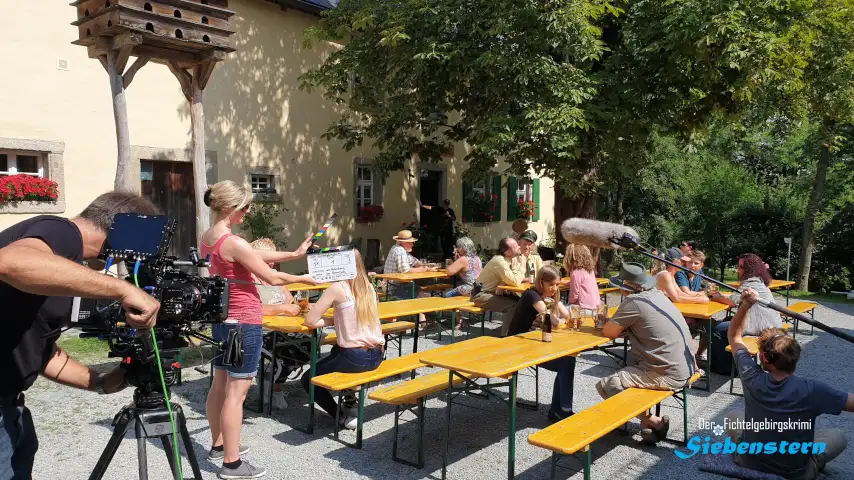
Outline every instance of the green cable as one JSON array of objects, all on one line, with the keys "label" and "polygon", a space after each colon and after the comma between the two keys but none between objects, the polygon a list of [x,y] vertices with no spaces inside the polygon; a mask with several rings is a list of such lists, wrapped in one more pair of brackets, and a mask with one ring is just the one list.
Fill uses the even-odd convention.
[{"label": "green cable", "polygon": [[[178,446],[178,435],[170,400],[168,395],[160,356],[154,329],[152,329],[151,334],[154,346],[155,354],[164,395],[169,415],[170,422],[172,427],[174,452],[177,468],[180,478],[183,478],[183,474],[181,465],[181,461]],[[137,262],[137,266],[134,270],[134,282],[137,288],[139,288],[138,277],[138,270],[139,262]]]}]

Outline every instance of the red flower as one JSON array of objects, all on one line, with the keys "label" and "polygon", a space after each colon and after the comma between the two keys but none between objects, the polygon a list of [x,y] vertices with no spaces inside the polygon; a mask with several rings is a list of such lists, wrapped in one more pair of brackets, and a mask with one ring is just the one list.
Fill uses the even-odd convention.
[{"label": "red flower", "polygon": [[407,223],[406,222],[402,222],[401,225],[401,227],[406,227],[407,225]]},{"label": "red flower", "polygon": [[30,201],[51,201],[58,199],[58,187],[57,183],[50,180],[36,177],[24,174],[20,174],[11,176],[0,177],[0,203],[7,202]]}]

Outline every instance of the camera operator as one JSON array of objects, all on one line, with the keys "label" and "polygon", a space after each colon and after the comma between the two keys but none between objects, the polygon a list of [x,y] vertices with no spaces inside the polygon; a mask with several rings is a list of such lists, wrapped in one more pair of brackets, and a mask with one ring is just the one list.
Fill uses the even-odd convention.
[{"label": "camera operator", "polygon": [[75,361],[55,345],[60,329],[69,321],[73,297],[117,300],[128,312],[126,320],[135,327],[152,327],[160,305],[156,300],[127,282],[95,271],[82,265],[80,261],[96,259],[115,215],[121,213],[156,214],[156,208],[147,200],[137,195],[113,192],[100,195],[78,216],[70,220],[55,216],[39,216],[23,221],[0,232],[0,303],[3,307],[0,340],[0,426],[0,479],[30,479],[38,443],[31,414],[24,404],[24,392],[34,383],[39,373],[59,383],[100,393],[113,393],[125,388],[124,372],[119,367],[106,374],[101,374]]}]

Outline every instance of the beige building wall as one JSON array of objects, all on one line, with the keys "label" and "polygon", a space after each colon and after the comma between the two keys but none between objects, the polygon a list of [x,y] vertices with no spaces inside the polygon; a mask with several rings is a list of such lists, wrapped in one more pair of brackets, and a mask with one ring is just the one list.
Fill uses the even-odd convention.
[{"label": "beige building wall", "polygon": [[[226,179],[248,182],[250,173],[273,174],[287,211],[282,216],[285,236],[293,247],[314,230],[334,211],[341,215],[329,233],[328,243],[342,244],[354,238],[381,238],[383,256],[399,226],[417,214],[418,185],[414,159],[405,171],[391,174],[382,192],[386,218],[370,226],[357,223],[354,218],[354,161],[357,157],[370,158],[370,151],[345,151],[339,142],[320,139],[329,124],[339,117],[335,106],[324,100],[319,92],[309,93],[299,90],[299,75],[321,63],[330,46],[302,50],[303,31],[317,21],[317,17],[294,11],[283,11],[277,6],[261,0],[232,0],[235,52],[215,68],[204,98],[210,182]],[[77,36],[74,7],[50,0],[11,3],[0,18],[0,54],[7,74],[0,77],[0,138],[50,141],[62,146],[64,210],[56,213],[70,217],[80,212],[95,196],[113,188],[116,159],[115,131],[108,79],[99,61],[87,58],[86,48],[70,44]],[[127,91],[130,138],[136,159],[189,160],[183,153],[190,147],[190,113],[177,81],[164,65],[150,64],[141,69]],[[447,196],[460,217],[462,210],[463,145],[439,168],[447,168]],[[530,225],[543,239],[553,230],[553,182],[542,178],[540,198],[540,221]],[[510,232],[509,220],[471,227],[474,242],[493,249],[500,237]],[[9,213],[8,207],[0,211],[0,229],[37,213]],[[506,218],[506,192],[504,188],[501,219]],[[301,261],[288,270],[306,268]],[[68,69],[57,68],[62,60]]]}]

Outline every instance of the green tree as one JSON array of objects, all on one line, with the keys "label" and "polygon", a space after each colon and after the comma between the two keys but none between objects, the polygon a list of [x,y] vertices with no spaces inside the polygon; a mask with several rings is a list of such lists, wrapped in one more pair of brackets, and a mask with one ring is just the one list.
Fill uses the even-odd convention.
[{"label": "green tree", "polygon": [[[389,3],[378,0],[344,0],[310,31],[310,39],[344,42],[344,47],[330,55],[322,66],[302,76],[304,89],[321,88],[327,96],[340,103],[366,107],[356,110],[344,109],[341,118],[327,129],[326,138],[340,139],[348,149],[369,142],[377,151],[375,167],[384,172],[400,168],[416,152],[422,161],[440,161],[441,154],[461,140],[467,143],[468,176],[483,176],[501,159],[508,161],[510,174],[525,175],[530,168],[556,180],[556,223],[569,216],[595,217],[603,175],[630,178],[649,160],[650,135],[659,131],[696,139],[707,119],[716,111],[741,112],[761,90],[768,102],[785,100],[771,95],[773,87],[795,93],[801,85],[788,79],[794,69],[802,80],[814,57],[785,49],[793,46],[813,52],[803,40],[813,35],[815,10],[834,10],[839,2],[802,0],[688,0],[660,1],[559,0],[545,2],[426,0]],[[846,31],[838,21],[821,31]]]}]

